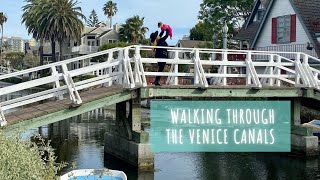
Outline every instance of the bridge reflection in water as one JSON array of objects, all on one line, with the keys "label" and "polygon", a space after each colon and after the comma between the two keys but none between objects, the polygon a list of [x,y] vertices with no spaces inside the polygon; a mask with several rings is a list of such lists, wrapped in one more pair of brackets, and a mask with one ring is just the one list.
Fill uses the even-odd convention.
[{"label": "bridge reflection in water", "polygon": [[[318,159],[309,160],[299,157],[293,157],[286,154],[274,153],[172,153],[159,153],[155,154],[155,172],[138,172],[137,168],[118,159],[110,155],[104,153],[104,134],[107,129],[115,125],[115,110],[109,109],[100,109],[93,111],[52,124],[28,131],[28,133],[32,132],[39,133],[51,142],[59,161],[64,161],[70,163],[69,167],[64,169],[63,172],[71,171],[71,164],[75,162],[78,169],[85,168],[107,168],[121,170],[127,174],[129,179],[177,179],[201,179],[205,180],[214,179],[301,179],[315,179],[320,177]],[[144,116],[148,116],[148,110],[145,110]],[[146,123],[144,128],[148,128]]]}]

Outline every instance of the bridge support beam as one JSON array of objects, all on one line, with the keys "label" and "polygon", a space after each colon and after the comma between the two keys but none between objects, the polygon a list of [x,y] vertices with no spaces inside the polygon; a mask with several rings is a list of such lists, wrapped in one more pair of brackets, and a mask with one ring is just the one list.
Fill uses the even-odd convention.
[{"label": "bridge support beam", "polygon": [[291,142],[292,152],[296,152],[300,154],[302,153],[303,155],[308,156],[315,156],[319,155],[318,141],[318,137],[313,135],[312,129],[305,127],[301,126],[301,99],[299,98],[293,98],[293,100],[291,100],[291,130]]},{"label": "bridge support beam", "polygon": [[[138,89],[132,94],[133,99],[129,101],[125,102],[121,102],[116,105],[116,127],[114,127],[118,130],[107,132],[105,135],[105,152],[135,166],[137,166],[139,170],[144,171],[154,171],[154,154],[151,150],[151,147],[149,143],[149,133],[143,131],[141,127],[141,104],[140,93]],[[128,110],[127,108],[131,108]]]}]

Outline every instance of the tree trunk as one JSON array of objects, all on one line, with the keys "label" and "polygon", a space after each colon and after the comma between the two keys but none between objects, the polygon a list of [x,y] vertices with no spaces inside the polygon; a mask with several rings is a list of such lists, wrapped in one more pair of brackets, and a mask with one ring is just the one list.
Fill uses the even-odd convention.
[{"label": "tree trunk", "polygon": [[0,47],[0,63],[1,63],[5,64],[2,62],[2,54],[3,46],[2,48],[3,44],[3,23],[1,26],[1,40],[0,44],[1,42]]},{"label": "tree trunk", "polygon": [[43,53],[43,40],[41,37],[39,50],[40,56],[40,66],[44,64]]},{"label": "tree trunk", "polygon": [[110,17],[110,28],[112,28],[112,17]]},{"label": "tree trunk", "polygon": [[55,51],[55,42],[54,37],[51,37],[51,42],[52,56],[52,62],[56,62],[56,58],[55,53],[56,49]]},{"label": "tree trunk", "polygon": [[63,41],[59,41],[59,57],[60,57],[59,61],[62,61],[63,59],[63,43],[62,45]]}]

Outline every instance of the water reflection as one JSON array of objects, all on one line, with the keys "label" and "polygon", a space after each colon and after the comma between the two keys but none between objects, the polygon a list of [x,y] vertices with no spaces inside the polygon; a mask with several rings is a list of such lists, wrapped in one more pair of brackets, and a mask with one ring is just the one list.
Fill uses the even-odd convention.
[{"label": "water reflection", "polygon": [[[159,153],[155,155],[155,172],[146,173],[138,172],[136,167],[125,163],[116,158],[104,153],[104,134],[107,128],[111,126],[115,126],[115,110],[100,109],[91,112],[33,130],[34,132],[38,132],[46,138],[51,140],[51,143],[58,156],[58,161],[64,161],[70,163],[75,162],[77,165],[77,169],[88,168],[109,168],[123,171],[128,175],[128,179],[163,180],[186,180],[190,179],[211,180],[226,180],[241,179],[246,180],[255,179],[259,180],[274,179],[320,179],[319,172],[318,159],[314,160],[309,160],[284,154],[274,153],[178,153]],[[63,172],[69,171],[72,167],[67,167]]]}]

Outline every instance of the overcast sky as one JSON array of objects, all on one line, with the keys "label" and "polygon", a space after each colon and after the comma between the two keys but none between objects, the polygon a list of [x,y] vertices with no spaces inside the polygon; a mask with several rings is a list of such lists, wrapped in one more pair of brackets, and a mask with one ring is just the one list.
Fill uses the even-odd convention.
[{"label": "overcast sky", "polygon": [[[168,43],[172,45],[174,44],[185,35],[189,35],[189,31],[198,21],[197,16],[202,0],[112,0],[117,3],[118,12],[113,19],[113,23],[124,23],[126,19],[136,15],[138,15],[145,18],[145,26],[149,27],[149,31],[146,35],[148,37],[151,32],[158,30],[156,22],[161,21],[170,25],[173,30],[173,40],[168,40]],[[28,36],[24,24],[21,24],[21,17],[22,13],[21,8],[25,4],[24,0],[0,0],[0,12],[4,12],[8,15],[8,20],[4,27],[4,36],[18,36],[29,39],[32,36]],[[108,21],[102,10],[103,5],[108,1],[106,0],[79,0],[80,4],[79,5],[82,9],[83,14],[87,17],[89,16],[92,9],[95,9],[98,15],[100,21]]]}]

